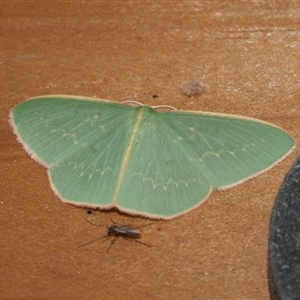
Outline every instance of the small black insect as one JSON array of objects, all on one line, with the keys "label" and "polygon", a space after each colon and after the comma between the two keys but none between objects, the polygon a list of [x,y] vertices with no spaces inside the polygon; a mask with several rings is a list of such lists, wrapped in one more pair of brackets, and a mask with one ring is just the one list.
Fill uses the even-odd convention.
[{"label": "small black insect", "polygon": [[[110,238],[112,238],[111,244],[107,250],[107,254],[108,253],[113,244],[114,244],[119,237],[121,237],[125,239],[131,239],[139,243],[149,247],[153,247],[152,246],[142,242],[138,240],[141,236],[142,232],[140,228],[150,225],[152,223],[139,227],[132,225],[122,225],[118,224],[111,219],[113,223],[113,225],[107,226],[107,235],[103,237],[90,241],[82,245],[78,246],[78,248],[102,239],[106,240]],[[97,225],[87,220],[87,222],[94,226],[100,226],[102,225]]]}]

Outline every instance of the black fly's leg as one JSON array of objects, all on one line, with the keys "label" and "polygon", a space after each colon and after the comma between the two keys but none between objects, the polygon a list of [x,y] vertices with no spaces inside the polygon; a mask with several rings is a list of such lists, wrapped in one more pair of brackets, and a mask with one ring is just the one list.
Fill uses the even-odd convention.
[{"label": "black fly's leg", "polygon": [[153,246],[140,241],[136,239],[135,240],[134,238],[135,242],[137,242],[144,245],[148,247],[153,247]]},{"label": "black fly's leg", "polygon": [[102,239],[106,240],[111,237],[108,235],[100,238],[98,238],[83,244],[77,247],[78,248],[82,247],[86,245],[97,241]]},{"label": "black fly's leg", "polygon": [[129,240],[133,240],[138,243],[142,244],[148,247],[153,247],[153,246],[140,241],[136,238],[132,238],[124,236],[123,237],[124,239]]},{"label": "black fly's leg", "polygon": [[85,220],[92,225],[97,227],[101,226],[105,226],[102,224],[95,224],[91,222],[87,219]]},{"label": "black fly's leg", "polygon": [[107,250],[107,254],[114,243],[115,243],[119,236],[114,236],[112,239],[112,241],[108,249]]}]

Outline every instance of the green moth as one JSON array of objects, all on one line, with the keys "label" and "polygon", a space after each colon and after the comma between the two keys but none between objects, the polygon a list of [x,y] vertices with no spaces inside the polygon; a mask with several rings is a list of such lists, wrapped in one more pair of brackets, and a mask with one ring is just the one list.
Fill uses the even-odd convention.
[{"label": "green moth", "polygon": [[275,164],[288,154],[294,146],[294,140],[286,132],[272,124],[250,118],[224,114],[188,111],[157,111],[153,108],[145,106],[132,107],[116,102],[106,100],[71,96],[44,96],[30,99],[17,106],[11,111],[10,120],[15,133],[27,152],[36,160],[47,168],[51,186],[55,192],[63,201],[76,205],[94,208],[107,209],[115,207],[124,212],[154,218],[171,219],[197,207],[207,199],[212,191],[229,188],[257,175]]}]

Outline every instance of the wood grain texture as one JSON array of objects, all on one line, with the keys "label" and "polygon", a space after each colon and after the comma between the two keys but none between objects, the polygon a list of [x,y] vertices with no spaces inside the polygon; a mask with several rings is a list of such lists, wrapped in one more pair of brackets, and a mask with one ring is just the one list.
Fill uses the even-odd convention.
[{"label": "wood grain texture", "polygon": [[[299,142],[299,81],[299,30],[300,4],[284,2],[245,3],[212,1],[208,2],[99,2],[72,3],[60,2],[0,3],[0,86],[2,93],[0,104],[0,171],[1,269],[0,288],[1,298],[18,299],[209,299],[269,299],[267,276],[267,241],[270,212],[281,181],[297,155],[297,149],[281,163],[257,178],[224,192],[215,192],[203,206],[182,217],[169,221],[158,221],[143,230],[142,241],[155,247],[150,248],[120,238],[107,255],[105,241],[77,249],[84,242],[106,235],[105,228],[96,228],[85,221],[86,216],[95,223],[110,224],[110,218],[121,224],[143,225],[150,221],[113,212],[95,212],[88,216],[85,209],[61,203],[51,190],[45,169],[34,162],[17,142],[8,122],[9,109],[30,97],[52,94],[73,94],[121,101],[133,99],[148,105],[167,104],[183,110],[200,110],[244,115],[274,123],[286,130]],[[205,84],[205,94],[187,97],[181,90],[182,83],[196,78]]]}]

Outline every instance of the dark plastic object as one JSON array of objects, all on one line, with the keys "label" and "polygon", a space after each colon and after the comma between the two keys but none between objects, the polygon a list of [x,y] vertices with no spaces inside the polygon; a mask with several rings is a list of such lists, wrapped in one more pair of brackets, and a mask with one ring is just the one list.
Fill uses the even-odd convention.
[{"label": "dark plastic object", "polygon": [[269,286],[272,300],[296,300],[300,299],[300,156],[299,156],[286,176],[276,197],[270,220],[268,253],[269,281]]}]

